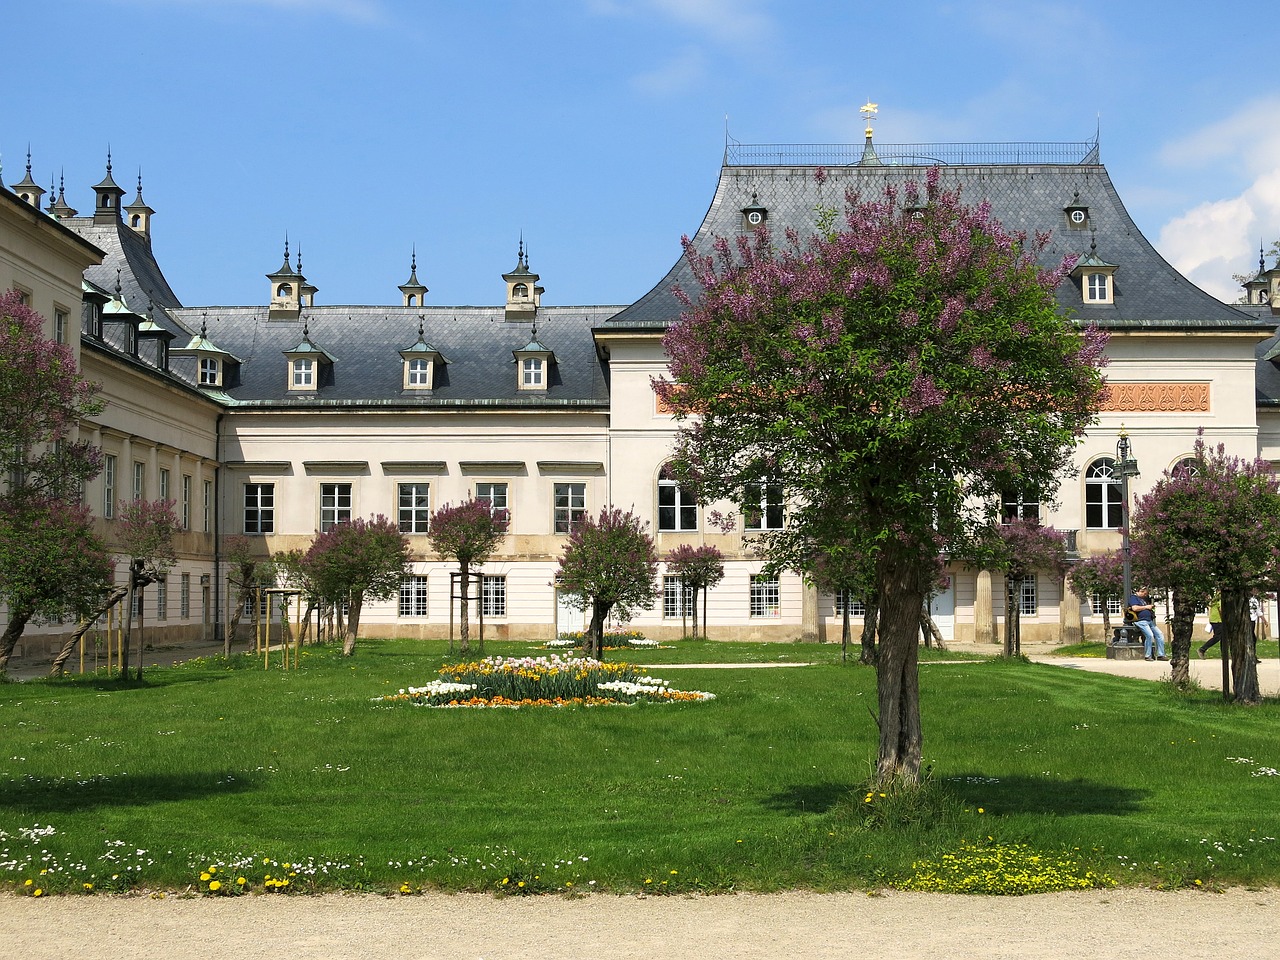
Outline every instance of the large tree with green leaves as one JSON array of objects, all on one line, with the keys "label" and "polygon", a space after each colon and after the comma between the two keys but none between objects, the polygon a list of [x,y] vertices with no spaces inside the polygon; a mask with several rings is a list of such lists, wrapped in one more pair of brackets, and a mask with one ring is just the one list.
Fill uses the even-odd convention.
[{"label": "large tree with green leaves", "polygon": [[636,610],[652,606],[657,595],[657,552],[646,523],[629,511],[625,512],[615,507],[604,507],[598,517],[584,517],[571,531],[557,570],[557,586],[568,604],[591,612],[585,653],[598,659],[603,659],[603,629],[606,618],[612,613],[622,619],[629,619]]},{"label": "large tree with green leaves", "polygon": [[339,604],[346,600],[350,605],[342,654],[349,657],[354,653],[362,608],[365,598],[387,600],[398,595],[402,580],[408,571],[411,558],[409,542],[395,522],[380,514],[367,520],[358,518],[340,523],[316,537],[301,564],[312,589],[326,602]]},{"label": "large tree with green leaves", "polygon": [[483,565],[501,542],[509,528],[509,512],[501,508],[494,509],[489,501],[473,498],[454,505],[446,503],[433,513],[429,523],[428,538],[434,550],[441,555],[455,559],[459,566],[461,586],[460,593],[460,648],[463,653],[469,652],[469,599],[472,567]]},{"label": "large tree with green leaves", "polygon": [[937,574],[943,547],[989,521],[986,505],[1009,490],[1033,489],[1048,498],[1101,399],[1104,337],[1095,330],[1081,331],[1059,312],[1053,292],[1073,264],[1039,265],[1047,238],[1010,234],[983,205],[966,207],[933,169],[924,180],[868,200],[849,194],[842,217],[832,213],[808,242],[792,232],[778,250],[765,229],[734,244],[722,238],[706,256],[685,239],[686,254],[700,289],[685,296],[689,308],[665,335],[671,377],[654,385],[681,421],[679,463],[705,499],[729,498],[742,507],[748,489],[779,482],[800,515],[822,509],[827,491],[839,490],[858,519],[843,530],[873,565],[882,616],[878,667],[879,781],[918,781],[921,756],[916,637],[923,605]]},{"label": "large tree with green leaves", "polygon": [[1255,704],[1261,700],[1249,616],[1250,593],[1271,589],[1280,570],[1280,480],[1267,462],[1229,456],[1221,444],[1211,449],[1201,438],[1196,441],[1194,464],[1164,475],[1148,493],[1137,500],[1132,522],[1134,566],[1148,585],[1171,592],[1174,613],[1171,643],[1173,678],[1179,684],[1189,683],[1188,665],[1195,611],[1221,592],[1225,655],[1230,657],[1233,696],[1237,703]]}]

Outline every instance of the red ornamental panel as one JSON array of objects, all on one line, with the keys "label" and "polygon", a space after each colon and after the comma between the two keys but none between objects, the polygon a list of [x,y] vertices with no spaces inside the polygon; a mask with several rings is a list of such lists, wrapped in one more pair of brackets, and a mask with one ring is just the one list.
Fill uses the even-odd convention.
[{"label": "red ornamental panel", "polygon": [[1208,412],[1210,408],[1210,384],[1206,382],[1161,382],[1119,383],[1113,382],[1108,385],[1108,392],[1100,407],[1102,412],[1139,412],[1160,413]]}]

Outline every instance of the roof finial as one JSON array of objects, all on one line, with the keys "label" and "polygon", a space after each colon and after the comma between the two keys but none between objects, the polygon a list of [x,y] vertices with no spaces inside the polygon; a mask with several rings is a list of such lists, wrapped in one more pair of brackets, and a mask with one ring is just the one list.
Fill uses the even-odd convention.
[{"label": "roof finial", "polygon": [[411,248],[411,273],[416,273],[416,241]]},{"label": "roof finial", "polygon": [[869,100],[860,108],[860,113],[862,113],[866,122],[865,135],[868,141],[872,139],[873,131],[872,124],[878,112],[878,104]]},{"label": "roof finial", "polygon": [[135,202],[139,203],[143,203],[143,197],[142,178],[141,167],[139,166],[137,178],[137,193]]},{"label": "roof finial", "polygon": [[1096,254],[1096,232],[1097,234],[1096,226],[1091,227],[1091,241],[1090,248],[1091,254]]},{"label": "roof finial", "polygon": [[297,270],[300,275],[302,272],[302,261],[301,246],[298,242],[297,249]]},{"label": "roof finial", "polygon": [[121,270],[119,267],[116,272],[117,274],[115,288],[115,298],[118,302],[122,300],[122,295]]},{"label": "roof finial", "polygon": [[1266,273],[1264,250],[1264,241],[1260,240],[1259,253],[1259,273]]},{"label": "roof finial", "polygon": [[202,312],[202,313],[202,322],[200,334],[201,339],[207,339],[207,311]]},{"label": "roof finial", "polygon": [[419,321],[418,332],[420,342],[425,342],[425,332],[424,328],[425,314],[419,314],[418,317]]},{"label": "roof finial", "polygon": [[107,151],[107,162],[106,167],[107,173],[110,177],[112,170],[112,160],[111,149],[110,144],[108,144]]},{"label": "roof finial", "polygon": [[30,177],[32,165],[32,155],[30,143],[29,142],[26,157],[26,171],[28,180]]}]

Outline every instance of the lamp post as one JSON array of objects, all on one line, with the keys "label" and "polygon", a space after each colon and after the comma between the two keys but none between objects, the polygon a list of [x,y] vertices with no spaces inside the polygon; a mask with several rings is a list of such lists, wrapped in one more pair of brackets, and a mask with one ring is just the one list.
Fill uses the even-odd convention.
[{"label": "lamp post", "polygon": [[[1120,478],[1122,499],[1121,519],[1123,586],[1122,610],[1127,608],[1132,592],[1132,566],[1130,532],[1130,501],[1129,478],[1140,476],[1136,459],[1132,457],[1132,450],[1128,434],[1122,424],[1116,447],[1116,472]],[[1120,642],[1127,644],[1137,641],[1135,628],[1122,618],[1122,625],[1119,632]]]}]

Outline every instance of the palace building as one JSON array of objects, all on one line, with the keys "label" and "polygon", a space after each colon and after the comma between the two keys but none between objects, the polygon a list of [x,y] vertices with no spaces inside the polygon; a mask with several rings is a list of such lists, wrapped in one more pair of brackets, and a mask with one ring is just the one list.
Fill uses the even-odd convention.
[{"label": "palace building", "polygon": [[[712,510],[731,512],[730,504],[701,504],[669,474],[676,425],[649,385],[667,370],[661,335],[682,309],[672,287],[697,288],[683,259],[634,304],[544,306],[544,289],[521,243],[508,271],[495,267],[493,307],[434,305],[413,254],[403,284],[388,270],[386,304],[325,306],[296,249],[263,277],[261,303],[233,307],[183,304],[151,252],[154,210],[144,201],[140,179],[131,203],[108,167],[83,215],[28,175],[0,189],[0,286],[18,288],[77,352],[84,374],[102,384],[107,410],[81,428],[105,453],[105,469],[85,492],[108,541],[120,500],[172,498],[184,529],[169,580],[145,593],[147,630],[175,638],[212,634],[226,614],[225,541],[247,535],[261,556],[308,545],[317,533],[350,518],[380,514],[397,519],[416,557],[397,601],[366,604],[360,627],[368,635],[442,637],[451,623],[450,562],[433,555],[424,532],[432,510],[474,496],[511,511],[511,531],[482,572],[479,597],[487,636],[542,638],[582,626],[582,617],[557,597],[553,574],[571,524],[611,503],[647,518],[662,556],[681,543],[715,544],[727,557],[725,579],[709,594],[709,633],[723,639],[833,639],[839,636],[839,601],[794,576],[767,577],[743,539],[786,523],[786,507],[769,488],[729,533],[707,521]],[[1280,267],[1261,264],[1242,305],[1226,305],[1193,286],[1160,256],[1130,217],[1099,158],[1098,144],[875,145],[869,130],[864,143],[821,147],[727,145],[715,194],[693,242],[700,249],[766,225],[776,234],[814,232],[821,208],[839,206],[848,188],[869,197],[940,166],[944,186],[961,188],[965,203],[985,201],[1009,230],[1053,231],[1045,263],[1078,255],[1078,266],[1056,294],[1063,313],[1108,330],[1110,399],[1079,448],[1056,505],[1006,497],[1005,516],[1032,514],[1069,532],[1077,557],[1119,546],[1117,436],[1126,429],[1143,473],[1131,486],[1138,495],[1192,452],[1198,429],[1234,454],[1280,461]],[[933,616],[946,637],[994,641],[1006,586],[1001,576],[954,566],[949,588],[933,599]],[[1065,594],[1061,580],[1044,573],[1018,584],[1024,637],[1073,639],[1101,630],[1099,612]],[[665,577],[659,601],[632,623],[651,637],[679,637],[688,602],[674,578]],[[30,627],[18,654],[42,657],[71,626]],[[280,255],[264,246],[264,270]]]}]

